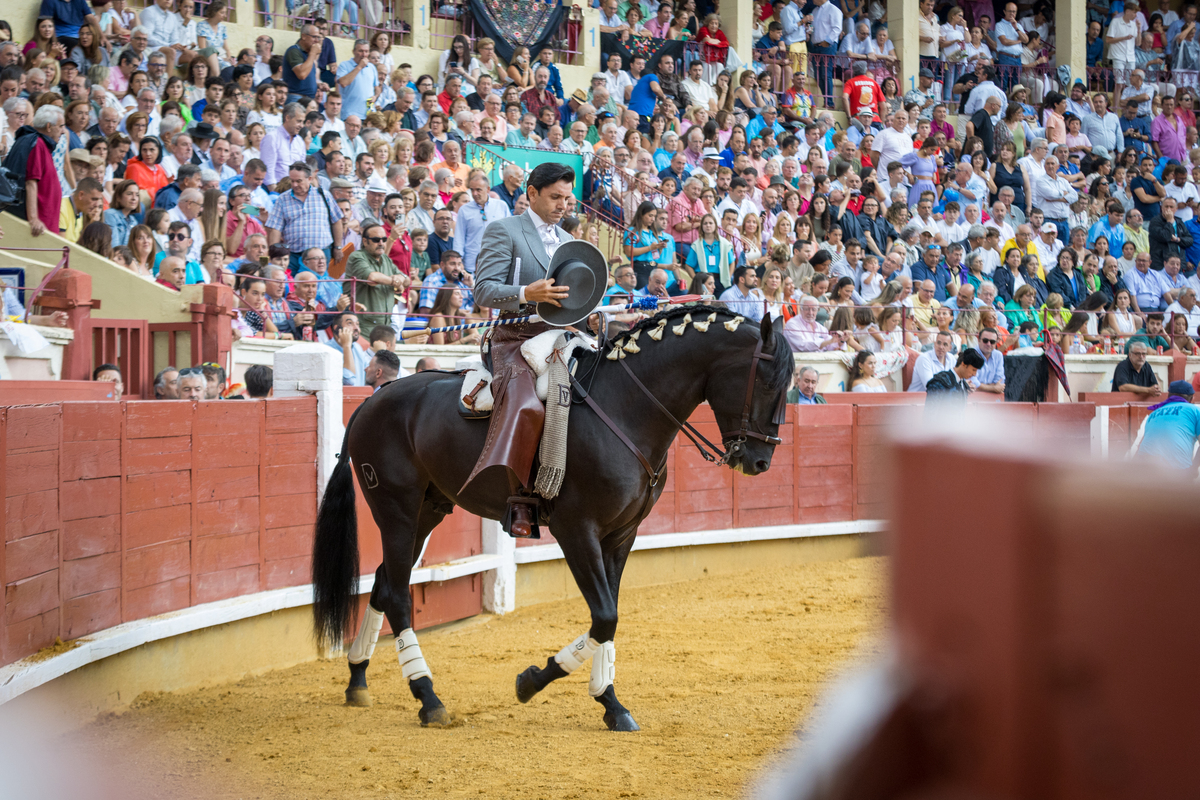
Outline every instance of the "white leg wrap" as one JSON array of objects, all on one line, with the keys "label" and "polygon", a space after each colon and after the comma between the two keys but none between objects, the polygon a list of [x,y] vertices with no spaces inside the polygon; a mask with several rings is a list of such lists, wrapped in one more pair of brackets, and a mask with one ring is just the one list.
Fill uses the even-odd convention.
[{"label": "white leg wrap", "polygon": [[380,631],[384,621],[384,614],[368,605],[360,629],[348,652],[348,659],[350,664],[358,664],[370,659],[374,652]]},{"label": "white leg wrap", "polygon": [[413,630],[409,628],[400,633],[396,638],[395,642],[403,677],[409,681],[415,680],[423,677],[432,677],[422,653]]},{"label": "white leg wrap", "polygon": [[556,655],[555,660],[564,671],[569,674],[586,662],[601,645],[586,633],[580,636]]},{"label": "white leg wrap", "polygon": [[593,655],[591,675],[588,688],[589,694],[593,697],[597,697],[603,694],[614,681],[615,675],[615,643],[611,641],[601,644]]}]

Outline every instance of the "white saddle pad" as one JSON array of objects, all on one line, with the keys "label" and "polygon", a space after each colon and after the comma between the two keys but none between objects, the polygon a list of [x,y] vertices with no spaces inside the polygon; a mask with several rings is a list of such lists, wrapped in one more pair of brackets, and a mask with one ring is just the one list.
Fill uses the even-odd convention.
[{"label": "white saddle pad", "polygon": [[[554,350],[554,344],[561,332],[553,329],[533,337],[522,345],[521,352],[536,377],[535,387],[538,398],[544,403],[547,397],[549,364]],[[457,361],[456,366],[466,370],[459,396],[464,399],[477,387],[481,380],[488,384],[475,395],[473,410],[477,412],[490,411],[494,404],[490,385],[493,376],[485,367],[481,357],[474,356]],[[577,334],[569,339],[562,355],[568,359],[578,347],[596,351],[597,343],[591,338]]]}]

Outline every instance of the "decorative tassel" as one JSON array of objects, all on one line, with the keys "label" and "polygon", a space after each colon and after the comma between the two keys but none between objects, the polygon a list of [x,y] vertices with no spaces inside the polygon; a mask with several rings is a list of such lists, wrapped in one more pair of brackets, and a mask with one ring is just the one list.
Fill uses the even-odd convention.
[{"label": "decorative tassel", "polygon": [[678,336],[682,336],[687,326],[692,323],[692,319],[690,312],[685,314],[682,323],[672,328],[674,334]]},{"label": "decorative tassel", "polygon": [[715,321],[717,317],[717,313],[712,313],[706,321],[699,321],[694,323],[693,326],[696,330],[703,333],[707,331],[711,323]]},{"label": "decorative tassel", "polygon": [[657,341],[661,341],[667,321],[664,319],[658,323],[657,327],[648,334],[651,339]]},{"label": "decorative tassel", "polygon": [[618,360],[619,356],[621,355],[621,351],[617,348],[613,348],[606,356],[607,360],[614,361]]},{"label": "decorative tassel", "polygon": [[636,343],[636,342],[640,335],[640,331],[635,331],[627,337],[627,341],[622,349],[628,353],[636,353],[640,352],[640,348]]},{"label": "decorative tassel", "polygon": [[736,331],[737,327],[744,321],[744,317],[740,316],[736,316],[735,318],[724,323],[724,327],[731,332]]}]

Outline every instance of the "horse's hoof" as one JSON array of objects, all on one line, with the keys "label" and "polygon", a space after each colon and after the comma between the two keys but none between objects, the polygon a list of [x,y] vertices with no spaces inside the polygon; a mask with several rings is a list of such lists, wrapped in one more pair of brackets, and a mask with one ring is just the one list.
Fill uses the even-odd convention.
[{"label": "horse's hoof", "polygon": [[516,689],[517,699],[522,703],[528,703],[542,688],[538,686],[534,676],[540,669],[536,666],[531,666],[526,670],[519,674],[516,679]]},{"label": "horse's hoof", "polygon": [[345,690],[346,705],[354,707],[359,707],[366,708],[373,706],[373,700],[367,688],[365,687],[352,687]]},{"label": "horse's hoof", "polygon": [[417,713],[422,727],[447,727],[451,725],[452,720],[451,716],[444,706],[437,706],[429,709],[423,708]]},{"label": "horse's hoof", "polygon": [[640,731],[640,728],[629,712],[622,712],[614,716],[612,713],[605,713],[603,718],[606,725],[610,731],[623,732],[631,732]]}]

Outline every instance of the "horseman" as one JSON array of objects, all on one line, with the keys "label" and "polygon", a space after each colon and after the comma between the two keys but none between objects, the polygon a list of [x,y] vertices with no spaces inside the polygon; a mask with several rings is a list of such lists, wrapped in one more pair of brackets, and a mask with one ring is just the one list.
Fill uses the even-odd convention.
[{"label": "horseman", "polygon": [[[501,319],[534,314],[534,303],[558,307],[570,296],[569,286],[557,285],[551,274],[551,261],[558,247],[575,239],[558,224],[573,202],[574,170],[562,164],[544,163],[531,170],[526,189],[529,208],[523,215],[492,221],[485,229],[475,271],[475,295],[480,305],[501,310]],[[523,322],[491,328],[483,343],[484,361],[491,360],[493,406],[486,443],[463,489],[483,470],[499,465],[507,469],[511,495],[503,528],[518,538],[531,536],[539,499],[529,491],[531,471],[543,427],[545,410],[535,391],[535,376],[519,351],[524,341],[553,328],[545,322]]]}]

